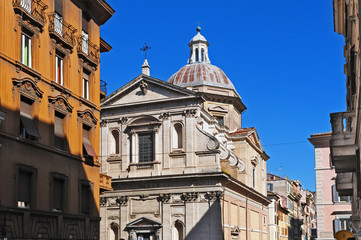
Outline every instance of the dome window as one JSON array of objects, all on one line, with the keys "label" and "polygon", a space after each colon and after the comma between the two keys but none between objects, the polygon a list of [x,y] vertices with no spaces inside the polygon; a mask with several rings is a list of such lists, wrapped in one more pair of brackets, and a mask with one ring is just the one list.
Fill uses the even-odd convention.
[{"label": "dome window", "polygon": [[201,60],[203,63],[204,59],[204,49],[202,47],[201,52]]},{"label": "dome window", "polygon": [[195,61],[198,62],[199,60],[199,54],[198,56],[199,52],[198,54],[198,48],[196,48],[195,53]]}]

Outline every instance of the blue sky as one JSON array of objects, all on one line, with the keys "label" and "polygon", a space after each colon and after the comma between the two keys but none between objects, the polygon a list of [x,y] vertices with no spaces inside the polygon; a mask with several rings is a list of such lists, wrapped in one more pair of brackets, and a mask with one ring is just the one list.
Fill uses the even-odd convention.
[{"label": "blue sky", "polygon": [[233,83],[248,109],[243,115],[243,127],[256,127],[265,150],[270,157],[268,161],[268,171],[275,174],[286,175],[293,179],[299,179],[305,189],[315,190],[314,163],[314,154],[313,147],[307,140],[310,134],[331,131],[329,116],[331,112],[345,111],[346,84],[343,69],[344,60],[343,53],[344,38],[333,31],[333,15],[332,0],[304,0],[300,1],[280,0],[273,1],[265,0],[252,1],[238,0],[214,1],[216,0],[180,1],[147,1],[141,0],[132,1],[106,0],[116,11],[112,18],[101,28],[101,36],[114,48],[108,53],[101,53],[101,78],[108,83],[108,95],[140,74],[144,55],[139,49],[147,42],[151,47],[148,58],[151,69],[151,76],[165,80],[187,63],[189,55],[188,43],[195,34],[198,20],[202,29],[201,33],[205,36],[209,43],[209,56],[212,63],[222,69]]}]

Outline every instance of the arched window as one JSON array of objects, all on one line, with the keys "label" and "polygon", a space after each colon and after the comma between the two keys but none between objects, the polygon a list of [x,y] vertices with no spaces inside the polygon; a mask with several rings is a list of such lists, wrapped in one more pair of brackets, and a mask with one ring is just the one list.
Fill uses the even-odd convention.
[{"label": "arched window", "polygon": [[252,176],[253,180],[252,178],[252,184],[253,188],[256,188],[256,169],[254,165],[252,172]]},{"label": "arched window", "polygon": [[201,60],[203,63],[204,59],[204,49],[202,47],[201,52]]},{"label": "arched window", "polygon": [[178,123],[175,123],[173,127],[173,144],[173,148],[181,149],[183,146],[182,147],[183,137],[182,124]]},{"label": "arched window", "polygon": [[118,237],[118,225],[113,222],[110,227],[111,229],[110,228],[109,240],[116,240],[120,239]]},{"label": "arched window", "polygon": [[173,230],[173,240],[184,240],[184,238],[183,234],[184,230],[183,230],[184,228],[182,222],[181,222],[178,220],[177,220],[174,225]]},{"label": "arched window", "polygon": [[198,48],[196,48],[195,53],[195,61],[198,62],[199,61],[199,57]]},{"label": "arched window", "polygon": [[116,130],[112,130],[110,140],[109,146],[110,144],[110,154],[119,154],[119,132]]}]

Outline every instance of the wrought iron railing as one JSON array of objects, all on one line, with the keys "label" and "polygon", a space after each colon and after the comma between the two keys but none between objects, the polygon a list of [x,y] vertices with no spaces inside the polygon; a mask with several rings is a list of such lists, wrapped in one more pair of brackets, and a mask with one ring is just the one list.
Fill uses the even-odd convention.
[{"label": "wrought iron railing", "polygon": [[107,92],[107,84],[104,80],[100,80],[100,91],[104,92],[106,96]]},{"label": "wrought iron railing", "polygon": [[86,35],[82,35],[82,36],[77,37],[77,49],[78,53],[82,53],[86,55],[93,61],[96,63],[100,62],[99,61],[100,55],[100,48],[90,41]]},{"label": "wrought iron railing", "polygon": [[78,31],[73,26],[64,21],[62,17],[55,12],[53,12],[48,14],[49,22],[49,32],[51,33],[55,33],[61,37],[66,41],[73,46],[75,45],[75,36],[74,34]]},{"label": "wrought iron railing", "polygon": [[27,13],[36,19],[40,21],[44,24],[46,23],[46,16],[45,11],[48,7],[47,5],[40,0],[13,0],[13,7],[16,8],[20,9],[24,12]]}]

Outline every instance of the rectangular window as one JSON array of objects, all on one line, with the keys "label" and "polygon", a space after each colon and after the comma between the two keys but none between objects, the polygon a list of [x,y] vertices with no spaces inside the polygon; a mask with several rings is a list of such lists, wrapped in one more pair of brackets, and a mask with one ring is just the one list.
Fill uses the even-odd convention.
[{"label": "rectangular window", "polygon": [[31,48],[32,50],[31,43],[31,38],[30,36],[25,34],[26,33],[22,33],[21,36],[21,62],[25,65],[29,67],[32,67],[32,53]]},{"label": "rectangular window", "polygon": [[267,191],[273,191],[273,184],[271,183],[267,183]]},{"label": "rectangular window", "polygon": [[81,213],[84,214],[90,214],[90,205],[92,197],[92,193],[91,190],[90,185],[86,183],[82,183],[81,186]]},{"label": "rectangular window", "polygon": [[83,73],[83,98],[89,100],[89,74],[88,74],[84,72]]},{"label": "rectangular window", "polygon": [[31,206],[32,194],[32,184],[33,174],[31,171],[27,171],[22,169],[19,169],[18,176],[18,207],[26,208],[30,208]]},{"label": "rectangular window", "polygon": [[216,116],[217,123],[221,126],[225,125],[224,124],[224,117],[220,116]]},{"label": "rectangular window", "polygon": [[64,196],[65,190],[64,192],[65,183],[64,179],[54,177],[53,180],[53,197],[52,195],[53,203],[53,211],[55,211],[60,212],[64,210]]},{"label": "rectangular window", "polygon": [[82,17],[82,51],[86,54],[88,55],[88,44],[89,34],[88,36],[89,30],[89,22],[87,18],[83,12]]},{"label": "rectangular window", "polygon": [[55,59],[55,79],[56,83],[61,84],[59,85],[63,85],[63,57],[59,56],[61,55],[56,54]]},{"label": "rectangular window", "polygon": [[153,133],[141,133],[143,134],[138,134],[139,148],[139,162],[150,162],[154,161],[154,157],[153,150],[154,152],[153,137]]},{"label": "rectangular window", "polygon": [[341,202],[351,202],[351,200],[350,196],[339,196],[339,194],[336,188],[336,184],[334,184],[332,189],[333,193],[333,200],[335,203],[343,201]]},{"label": "rectangular window", "polygon": [[21,95],[20,108],[20,136],[31,140],[35,140],[41,137],[35,125],[35,123],[32,117],[32,109],[33,101],[22,96]]},{"label": "rectangular window", "polygon": [[93,160],[93,157],[97,157],[96,156],[95,152],[91,144],[89,136],[91,135],[89,133],[90,127],[83,125],[83,157],[87,160]]},{"label": "rectangular window", "polygon": [[54,28],[55,32],[59,34],[61,36],[63,36],[63,4],[63,0],[55,0],[55,5],[54,22]]},{"label": "rectangular window", "polygon": [[66,145],[65,143],[64,124],[64,115],[60,113],[56,112],[55,111],[54,126],[54,147],[59,148],[57,149],[67,150],[65,149]]}]

